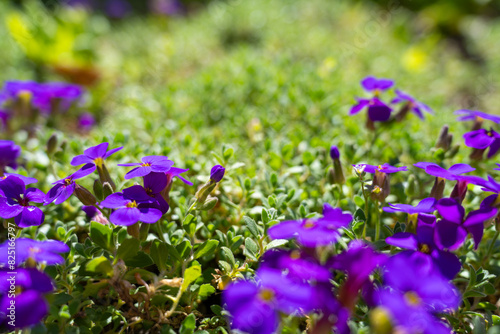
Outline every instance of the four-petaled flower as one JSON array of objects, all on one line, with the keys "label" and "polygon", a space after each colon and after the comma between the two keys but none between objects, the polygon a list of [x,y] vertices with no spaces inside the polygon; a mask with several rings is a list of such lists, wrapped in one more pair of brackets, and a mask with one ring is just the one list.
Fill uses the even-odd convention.
[{"label": "four-petaled flower", "polygon": [[71,162],[71,166],[76,166],[84,164],[92,164],[93,168],[92,172],[98,167],[102,167],[104,161],[113,154],[123,149],[123,147],[119,147],[112,149],[108,151],[109,142],[105,142],[98,145],[85,149],[83,154],[74,157]]},{"label": "four-petaled flower", "polygon": [[170,170],[174,163],[165,156],[146,156],[141,159],[142,163],[136,163],[118,164],[118,166],[124,166],[126,167],[137,166],[125,175],[125,179],[130,179],[136,177],[142,177],[147,175],[152,172],[157,172],[166,173]]},{"label": "four-petaled flower", "polygon": [[227,311],[232,315],[232,328],[237,329],[250,334],[270,334],[275,332],[279,323],[279,312],[290,314],[304,314],[314,309],[317,305],[314,288],[300,280],[293,279],[281,273],[280,271],[267,268],[261,268],[256,273],[257,282],[243,280],[233,283],[224,291],[223,298]]},{"label": "four-petaled flower", "polygon": [[321,218],[312,219],[312,218],[294,221],[285,221],[271,227],[268,232],[269,236],[273,239],[289,239],[296,238],[299,243],[307,247],[313,247],[327,245],[334,243],[340,238],[340,228],[347,227],[354,217],[349,213],[343,213],[341,208],[333,208],[328,204],[325,203],[323,212],[324,216]]},{"label": "four-petaled flower", "polygon": [[42,224],[44,220],[44,213],[38,208],[30,204],[30,202],[43,203],[45,195],[43,192],[35,188],[30,188],[26,189],[25,183],[19,178],[15,176],[9,176],[0,183],[0,189],[3,193],[5,197],[0,197],[0,217],[7,219],[15,217],[15,222],[18,227],[24,228],[30,226],[37,226]]},{"label": "four-petaled flower", "polygon": [[369,173],[373,174],[377,172],[388,174],[395,173],[401,171],[407,171],[407,167],[406,166],[396,167],[392,166],[387,163],[382,164],[384,165],[377,165],[361,164],[353,165],[355,168],[363,171]]},{"label": "four-petaled flower", "polygon": [[403,102],[405,103],[406,112],[411,111],[420,118],[424,120],[424,111],[432,114],[433,112],[431,108],[425,104],[416,100],[416,99],[409,95],[399,90],[396,90],[397,97],[394,98],[391,103],[395,104]]},{"label": "four-petaled flower", "polygon": [[460,121],[468,121],[472,120],[477,121],[481,121],[485,119],[489,120],[495,123],[500,123],[500,116],[496,115],[488,114],[480,111],[468,110],[463,109],[455,111],[456,116],[457,115],[463,115],[456,118]]},{"label": "four-petaled flower", "polygon": [[64,258],[58,254],[61,253],[65,253],[70,251],[70,247],[63,242],[56,240],[51,240],[39,241],[26,238],[19,238],[15,240],[15,245],[13,248],[10,242],[5,242],[0,245],[0,263],[6,266],[9,262],[9,255],[8,250],[14,248],[15,250],[15,265],[17,266],[29,260],[39,263],[43,263],[50,265],[60,264],[64,263]]},{"label": "four-petaled flower", "polygon": [[[436,230],[436,217],[430,215],[422,214],[418,216],[418,221],[416,230],[416,234],[405,232],[399,232],[390,237],[386,238],[386,243],[390,245],[409,250],[400,253],[415,256],[419,256],[430,257],[443,276],[450,280],[454,278],[460,270],[461,264],[458,257],[441,246],[435,241],[437,237]],[[416,252],[420,254],[413,255]]]},{"label": "four-petaled flower", "polygon": [[141,222],[151,224],[156,222],[162,217],[162,212],[158,209],[146,207],[142,204],[149,204],[154,203],[157,201],[149,196],[144,188],[140,185],[136,185],[125,189],[121,192],[113,193],[100,203],[102,207],[116,209],[110,216],[110,220],[113,224],[118,225],[129,226],[141,221]]},{"label": "four-petaled flower", "polygon": [[369,77],[364,78],[361,82],[362,87],[367,91],[372,92],[376,95],[377,95],[382,91],[389,89],[394,85],[394,81],[389,79],[383,79],[385,78],[379,79],[378,78],[371,76],[367,76]]},{"label": "four-petaled flower", "polygon": [[50,189],[45,197],[44,201],[44,205],[47,205],[53,202],[58,205],[62,203],[68,199],[75,191],[76,187],[78,186],[75,182],[76,179],[82,178],[92,173],[95,169],[95,165],[88,163],[76,172],[65,178],[57,181],[53,183],[54,187]]},{"label": "four-petaled flower", "polygon": [[6,167],[10,167],[13,169],[17,169],[17,160],[21,152],[21,148],[13,142],[8,140],[0,140],[0,175],[2,174]]}]

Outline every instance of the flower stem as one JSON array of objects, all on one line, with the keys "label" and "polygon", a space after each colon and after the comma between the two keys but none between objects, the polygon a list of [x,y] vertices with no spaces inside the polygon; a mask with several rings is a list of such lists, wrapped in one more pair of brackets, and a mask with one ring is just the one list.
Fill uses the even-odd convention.
[{"label": "flower stem", "polygon": [[485,260],[489,259],[495,247],[495,244],[500,234],[500,229],[497,228],[497,230],[491,242],[486,255],[485,258]]}]

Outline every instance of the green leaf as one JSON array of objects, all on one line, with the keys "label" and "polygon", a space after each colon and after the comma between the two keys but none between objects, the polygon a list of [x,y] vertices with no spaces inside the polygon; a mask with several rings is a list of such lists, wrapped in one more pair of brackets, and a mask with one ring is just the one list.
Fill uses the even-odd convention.
[{"label": "green leaf", "polygon": [[161,271],[165,270],[167,266],[166,264],[168,259],[168,252],[167,247],[165,243],[159,240],[155,240],[152,244],[150,250],[150,255],[154,262],[158,267]]},{"label": "green leaf", "polygon": [[114,251],[114,246],[112,240],[112,229],[105,225],[92,221],[90,228],[90,238],[94,243],[102,248],[110,251]]},{"label": "green leaf", "polygon": [[282,239],[277,239],[272,241],[265,246],[265,249],[266,251],[270,249],[282,246],[288,243],[288,240]]},{"label": "green leaf", "polygon": [[192,334],[194,331],[196,327],[196,319],[194,314],[191,314],[185,318],[181,325],[179,332],[181,334]]},{"label": "green leaf", "polygon": [[218,247],[219,241],[215,240],[207,240],[202,244],[198,247],[194,254],[194,259],[197,259],[203,256],[209,255],[213,254],[214,250]]},{"label": "green leaf", "polygon": [[134,257],[138,253],[140,246],[140,242],[138,239],[133,238],[124,240],[118,248],[116,256],[116,259],[122,259],[125,261]]},{"label": "green leaf", "polygon": [[186,216],[183,222],[183,226],[190,224],[193,220],[194,219],[194,215],[190,214],[187,216]]},{"label": "green leaf", "polygon": [[208,284],[202,284],[200,287],[198,295],[202,298],[206,298],[207,297],[215,292],[215,288],[212,285]]},{"label": "green leaf", "polygon": [[256,221],[251,218],[247,216],[244,216],[243,219],[246,224],[247,227],[250,232],[255,238],[259,238],[260,236],[259,230]]},{"label": "green leaf", "polygon": [[357,195],[355,195],[354,198],[354,202],[356,205],[357,206],[361,208],[362,207],[364,207],[365,203],[365,201],[361,196]]},{"label": "green leaf", "polygon": [[228,262],[221,260],[218,262],[221,269],[226,273],[230,273],[232,271],[232,267],[231,266]]},{"label": "green leaf", "polygon": [[149,266],[153,264],[154,263],[152,259],[149,255],[142,251],[138,251],[136,255],[128,259],[124,260],[126,265],[130,267],[139,267],[141,268]]},{"label": "green leaf", "polygon": [[167,243],[164,244],[167,250],[168,254],[169,255],[173,257],[177,262],[182,262],[182,259],[179,253],[175,247]]},{"label": "green leaf", "polygon": [[101,257],[95,258],[93,259],[86,264],[86,270],[90,272],[99,273],[109,276],[113,275],[113,269],[111,264],[107,258],[103,256],[99,256]]},{"label": "green leaf", "polygon": [[267,225],[270,219],[269,216],[268,211],[264,208],[263,207],[261,217],[264,224],[265,225]]},{"label": "green leaf", "polygon": [[181,286],[181,290],[185,292],[189,285],[193,283],[197,278],[201,276],[202,271],[201,270],[201,266],[197,265],[185,269],[184,278]]},{"label": "green leaf", "polygon": [[233,267],[235,266],[235,260],[234,256],[232,252],[229,248],[225,247],[221,247],[221,252],[224,259]]},{"label": "green leaf", "polygon": [[255,261],[259,260],[257,258],[257,254],[259,251],[259,246],[250,238],[246,238],[245,243],[244,255],[250,258],[251,260]]},{"label": "green leaf", "polygon": [[186,240],[177,245],[176,248],[177,249],[179,256],[180,254],[181,259],[185,259],[190,256],[191,248],[192,248],[190,242]]}]

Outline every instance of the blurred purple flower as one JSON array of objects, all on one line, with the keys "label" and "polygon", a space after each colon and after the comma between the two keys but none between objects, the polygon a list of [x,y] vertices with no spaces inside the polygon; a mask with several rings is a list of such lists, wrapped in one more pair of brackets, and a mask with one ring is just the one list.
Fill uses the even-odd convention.
[{"label": "blurred purple flower", "polygon": [[425,104],[418,101],[416,99],[409,95],[399,90],[396,90],[397,97],[392,100],[391,103],[393,104],[402,103],[402,102],[406,103],[408,110],[411,111],[420,118],[424,120],[424,116],[423,112],[426,111],[425,112],[433,114],[433,112],[431,108]]},{"label": "blurred purple flower", "polygon": [[409,250],[402,253],[409,254],[417,252],[423,256],[430,257],[443,276],[451,280],[457,275],[461,268],[461,264],[457,256],[440,246],[435,242],[436,234],[436,218],[431,215],[421,214],[418,218],[416,234],[404,232],[395,233],[393,236],[386,238],[386,243],[390,245]]},{"label": "blurred purple flower", "polygon": [[79,128],[86,132],[90,131],[95,125],[96,121],[93,115],[94,114],[92,114],[88,112],[84,112],[79,116],[78,121]]},{"label": "blurred purple flower", "polygon": [[405,204],[394,204],[388,203],[389,207],[383,207],[383,211],[391,213],[399,212],[403,212],[409,214],[409,215],[423,213],[430,213],[436,210],[435,205],[437,201],[433,198],[425,198],[419,202],[416,206]]},{"label": "blurred purple flower", "polygon": [[0,217],[7,219],[15,217],[15,222],[17,226],[23,228],[31,226],[37,226],[42,224],[44,220],[44,213],[37,207],[30,205],[30,202],[43,203],[45,195],[43,192],[35,188],[30,188],[26,189],[25,183],[20,178],[13,176],[9,176],[0,183],[0,189],[5,197],[0,198]]},{"label": "blurred purple flower", "polygon": [[307,247],[312,247],[328,245],[336,242],[340,237],[340,229],[349,225],[353,218],[350,213],[343,213],[341,208],[333,208],[325,202],[323,211],[324,217],[315,219],[306,219],[295,221],[285,221],[271,227],[268,231],[269,236],[273,239],[289,239],[296,238],[299,243]]},{"label": "blurred purple flower", "polygon": [[375,92],[375,93],[386,90],[390,88],[394,85],[394,81],[389,79],[379,79],[373,76],[369,76],[365,78],[361,81],[361,83],[362,87],[367,91],[371,92]]},{"label": "blurred purple flower", "polygon": [[349,115],[353,115],[358,113],[367,107],[368,113],[368,119],[373,122],[377,121],[382,122],[386,121],[391,117],[392,108],[376,97],[374,97],[369,99],[365,99],[357,98],[358,103],[353,106],[350,111]]},{"label": "blurred purple flower", "polygon": [[256,276],[257,282],[241,280],[229,285],[223,294],[223,300],[226,305],[226,309],[232,315],[232,323],[231,328],[240,330],[250,334],[270,334],[275,332],[279,323],[279,312],[290,314],[304,314],[310,311],[316,307],[315,292],[314,288],[307,284],[284,275],[279,271],[266,268],[262,268],[257,271]]},{"label": "blurred purple flower", "polygon": [[492,121],[496,123],[500,123],[500,116],[496,115],[493,115],[489,114],[479,111],[467,110],[464,109],[455,111],[456,116],[457,115],[463,115],[458,117],[459,122],[460,121],[465,121],[486,119]]},{"label": "blurred purple flower", "polygon": [[0,140],[0,175],[4,173],[5,167],[9,167],[13,169],[17,169],[18,163],[17,165],[17,160],[21,152],[21,148],[12,141],[8,140]]},{"label": "blurred purple flower", "polygon": [[484,129],[481,129],[473,131],[464,134],[463,137],[464,137],[466,146],[474,148],[480,150],[485,150],[489,147],[487,158],[490,158],[496,154],[500,148],[500,134],[492,129],[488,131]]},{"label": "blurred purple flower", "polygon": [[6,266],[9,262],[9,249],[15,249],[15,267],[29,260],[39,263],[44,263],[48,265],[62,264],[66,260],[58,253],[65,253],[70,251],[70,248],[63,242],[56,240],[51,240],[39,241],[26,238],[19,238],[14,241],[15,244],[12,248],[11,242],[7,241],[0,245],[0,263]]},{"label": "blurred purple flower", "polygon": [[[0,326],[6,327],[11,331],[28,327],[35,325],[41,321],[48,314],[49,306],[43,295],[53,291],[54,289],[51,279],[48,275],[34,268],[15,268],[16,274],[13,276],[11,272],[4,269],[0,271]],[[15,306],[15,326],[12,326],[13,321],[7,316],[11,313],[13,303]],[[16,290],[15,297],[10,294],[11,283],[15,284]]]}]

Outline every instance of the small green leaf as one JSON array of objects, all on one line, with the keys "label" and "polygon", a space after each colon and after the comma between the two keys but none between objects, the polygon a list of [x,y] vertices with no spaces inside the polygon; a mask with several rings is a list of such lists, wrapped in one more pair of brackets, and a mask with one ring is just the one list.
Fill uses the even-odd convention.
[{"label": "small green leaf", "polygon": [[149,266],[153,264],[154,263],[152,259],[149,255],[142,251],[138,251],[136,255],[130,258],[124,260],[126,265],[130,267],[139,267],[141,268]]},{"label": "small green leaf", "polygon": [[215,288],[212,285],[208,284],[202,284],[200,287],[198,295],[202,298],[206,298],[207,297],[215,292]]},{"label": "small green leaf", "polygon": [[221,252],[224,259],[233,267],[235,266],[235,260],[234,256],[232,252],[229,248],[225,247],[221,247]]},{"label": "small green leaf", "polygon": [[357,195],[355,195],[354,198],[354,202],[356,205],[357,206],[361,208],[362,207],[364,207],[365,203],[365,201],[361,196]]},{"label": "small green leaf", "polygon": [[138,253],[140,246],[140,242],[138,239],[133,238],[124,240],[118,248],[116,256],[116,259],[122,259],[125,261],[134,257]]},{"label": "small green leaf", "polygon": [[288,243],[288,240],[282,239],[277,239],[272,241],[265,246],[265,249],[266,251],[270,249],[282,246]]},{"label": "small green leaf", "polygon": [[152,244],[150,250],[150,255],[154,262],[162,272],[164,270],[166,269],[166,265],[168,258],[168,252],[167,247],[165,243],[159,240],[155,240]]},{"label": "small green leaf", "polygon": [[259,238],[260,236],[259,230],[256,221],[251,218],[247,216],[244,216],[243,219],[246,224],[247,227],[250,232],[254,237]]},{"label": "small green leaf", "polygon": [[113,272],[113,268],[112,268],[111,264],[107,258],[103,256],[99,256],[101,257],[95,258],[93,259],[86,264],[86,270],[90,272],[101,273],[108,276],[111,276]]},{"label": "small green leaf", "polygon": [[186,291],[190,284],[192,284],[197,278],[201,276],[202,271],[201,270],[201,266],[197,265],[190,267],[185,270],[184,277],[181,288],[182,291]]},{"label": "small green leaf", "polygon": [[90,238],[94,243],[102,248],[110,251],[114,251],[114,246],[112,243],[112,229],[105,225],[92,221],[90,228]]},{"label": "small green leaf", "polygon": [[179,331],[180,334],[192,334],[194,331],[196,327],[196,319],[194,314],[190,314],[190,315],[186,317],[182,323],[180,328]]},{"label": "small green leaf", "polygon": [[219,241],[215,240],[207,240],[198,247],[194,254],[194,259],[197,259],[203,256],[209,255],[213,254],[214,250],[218,247]]}]

